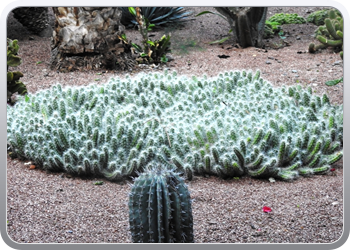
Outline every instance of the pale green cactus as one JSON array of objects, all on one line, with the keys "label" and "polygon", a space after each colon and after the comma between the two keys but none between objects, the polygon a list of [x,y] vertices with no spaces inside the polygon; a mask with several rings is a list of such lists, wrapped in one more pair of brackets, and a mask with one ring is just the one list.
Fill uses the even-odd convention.
[{"label": "pale green cactus", "polygon": [[58,85],[21,99],[16,107],[8,107],[7,125],[8,141],[13,151],[19,157],[28,159],[48,170],[63,171],[77,175],[98,175],[116,181],[128,176],[133,176],[147,168],[160,165],[166,169],[178,168],[189,180],[195,175],[217,175],[223,178],[229,178],[247,175],[259,178],[267,178],[272,177],[290,181],[301,175],[322,174],[328,172],[332,164],[341,159],[343,143],[343,107],[331,105],[328,97],[313,95],[311,88],[303,89],[299,86],[273,88],[271,84],[260,78],[260,72],[242,71],[224,72],[215,78],[199,77],[189,78],[172,73],[140,74],[133,78],[113,79],[101,86],[91,85],[87,87],[62,87]]}]

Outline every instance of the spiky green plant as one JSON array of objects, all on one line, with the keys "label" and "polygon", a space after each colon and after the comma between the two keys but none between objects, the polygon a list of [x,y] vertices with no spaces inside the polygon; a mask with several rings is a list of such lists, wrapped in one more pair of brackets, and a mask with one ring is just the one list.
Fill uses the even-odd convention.
[{"label": "spiky green plant", "polygon": [[132,241],[136,243],[193,243],[193,222],[190,195],[184,180],[175,172],[171,170],[167,170],[160,168],[153,168],[143,173],[135,180],[129,195],[129,217],[130,229],[132,236]]},{"label": "spiky green plant", "polygon": [[[142,15],[151,23],[158,26],[163,25],[169,25],[178,24],[188,20],[187,18],[192,13],[187,11],[182,7],[140,7]],[[134,27],[138,25],[137,20],[136,22],[135,16],[130,13],[128,7],[119,7],[122,11],[122,16],[121,20],[122,24],[128,27]]]},{"label": "spiky green plant", "polygon": [[112,79],[107,84],[63,88],[59,85],[22,99],[13,107],[7,108],[7,140],[14,153],[19,157],[31,160],[37,165],[52,171],[65,171],[71,174],[82,175],[101,175],[111,180],[118,180],[142,171],[146,167],[161,165],[165,168],[176,168],[183,172],[189,179],[195,174],[213,174],[224,178],[237,177],[247,174],[251,176],[264,178],[272,177],[290,181],[301,175],[328,173],[331,165],[342,157],[343,137],[343,106],[331,105],[326,95],[320,96],[312,94],[311,88],[303,89],[299,86],[276,88],[260,77],[260,72],[244,71],[225,72],[214,78],[177,76],[176,72],[168,73],[139,74],[133,78],[129,77]]},{"label": "spiky green plant", "polygon": [[[312,13],[307,17],[307,22],[312,23],[313,23],[318,26],[325,25],[324,20],[329,17],[329,13],[330,9],[322,9],[324,10],[319,10]],[[331,9],[334,11],[340,16],[341,16],[341,13],[336,9]]]},{"label": "spiky green plant", "polygon": [[[330,10],[329,13],[329,17],[324,19],[325,25],[318,27],[317,32],[318,35],[316,37],[319,42],[322,44],[316,45],[312,42],[309,46],[309,52],[312,53],[316,52],[317,50],[322,49],[329,47],[338,48],[343,47],[343,19],[339,13],[334,10]],[[340,54],[341,58],[343,58],[343,51],[341,51]]]},{"label": "spiky green plant", "polygon": [[[167,53],[171,52],[170,47],[171,42],[170,41],[170,35],[164,35],[158,40],[153,41],[148,38],[148,32],[151,31],[155,24],[151,24],[148,19],[143,16],[141,12],[141,8],[137,7],[138,8],[129,7],[128,9],[131,14],[136,17],[136,21],[141,35],[143,39],[142,44],[143,42],[143,47],[140,46],[134,43],[131,44],[139,55],[142,57],[136,60],[140,63],[164,63],[168,60],[166,56]],[[125,41],[127,41],[125,34],[121,38]]]},{"label": "spiky green plant", "polygon": [[25,95],[27,93],[27,89],[25,85],[20,80],[20,78],[24,76],[23,75],[20,71],[9,71],[9,67],[16,67],[20,65],[22,61],[22,60],[18,55],[19,46],[17,40],[12,40],[8,38],[7,39],[7,102],[10,104],[14,104],[14,102],[11,98],[13,94],[17,92],[17,93],[21,95]]},{"label": "spiky green plant", "polygon": [[280,25],[285,24],[295,24],[306,23],[306,20],[302,17],[297,14],[294,13],[294,14],[277,13],[268,19],[269,22],[276,22],[280,24]]}]

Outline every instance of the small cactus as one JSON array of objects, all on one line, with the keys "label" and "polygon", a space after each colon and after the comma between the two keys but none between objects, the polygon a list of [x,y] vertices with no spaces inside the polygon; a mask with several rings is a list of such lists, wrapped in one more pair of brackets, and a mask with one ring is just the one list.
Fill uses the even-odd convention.
[{"label": "small cactus", "polygon": [[133,243],[194,243],[193,232],[193,222],[190,195],[186,186],[182,178],[175,171],[158,168],[153,168],[143,173],[137,178],[136,178],[129,195],[129,220],[132,239]]},{"label": "small cactus", "polygon": [[[326,18],[324,20],[325,25],[321,26],[317,29],[317,33],[318,35],[316,36],[317,40],[322,43],[320,45],[316,45],[312,42],[309,46],[309,52],[314,54],[317,50],[322,49],[329,47],[343,47],[343,18],[334,10],[330,10],[329,12],[329,16]],[[342,52],[341,50],[340,55],[343,60],[343,51]]]}]

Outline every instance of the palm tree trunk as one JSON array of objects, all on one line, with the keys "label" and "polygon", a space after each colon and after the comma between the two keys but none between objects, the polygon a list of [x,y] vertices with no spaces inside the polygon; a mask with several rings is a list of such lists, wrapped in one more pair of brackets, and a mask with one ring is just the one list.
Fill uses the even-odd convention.
[{"label": "palm tree trunk", "polygon": [[35,34],[41,37],[51,37],[52,35],[52,28],[49,24],[48,9],[47,7],[20,7],[13,10],[12,11],[14,15],[14,19],[15,17],[22,25]]},{"label": "palm tree trunk", "polygon": [[120,37],[124,31],[124,27],[120,21],[122,13],[118,8],[106,7],[54,7],[53,10],[56,17],[51,49],[51,68],[64,72],[76,70],[107,69],[120,69],[125,70],[133,67],[134,61],[130,52],[130,46],[122,41]]}]

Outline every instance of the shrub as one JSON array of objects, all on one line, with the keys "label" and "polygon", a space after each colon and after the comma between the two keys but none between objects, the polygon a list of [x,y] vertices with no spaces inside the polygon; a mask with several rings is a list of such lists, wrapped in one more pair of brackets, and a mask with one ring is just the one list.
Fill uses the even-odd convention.
[{"label": "shrub", "polygon": [[134,78],[113,79],[101,86],[91,85],[87,87],[68,87],[64,89],[59,85],[22,99],[13,107],[8,107],[7,124],[8,141],[13,151],[19,157],[31,160],[45,169],[52,171],[65,171],[71,174],[84,175],[101,175],[111,180],[119,180],[126,176],[132,176],[146,168],[160,165],[166,169],[175,167],[184,173],[190,179],[193,174],[211,174],[226,178],[238,177],[247,174],[254,177],[273,177],[291,181],[300,175],[320,174],[329,172],[330,165],[342,158],[343,136],[343,106],[333,106],[326,95],[320,96],[313,95],[311,89],[304,90],[300,86],[273,88],[271,84],[260,78],[260,72],[243,71],[227,72],[213,78],[202,77],[187,78],[167,71],[163,74],[140,74]]},{"label": "shrub", "polygon": [[[324,22],[325,18],[329,17],[329,10],[327,9],[323,10],[319,10],[312,13],[307,17],[307,22],[312,23],[313,23],[318,26],[324,25],[325,24]],[[340,12],[337,10],[333,10],[337,12],[339,16],[341,16]]]},{"label": "shrub", "polygon": [[276,22],[282,25],[285,24],[297,24],[306,23],[306,20],[302,17],[298,16],[298,14],[289,14],[279,13],[274,15],[267,20],[270,22]]},{"label": "shrub", "polygon": [[270,38],[274,37],[275,34],[280,32],[282,30],[280,25],[281,25],[280,23],[276,22],[271,22],[266,20],[265,25],[264,36],[265,40],[266,38]]}]

